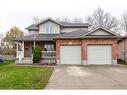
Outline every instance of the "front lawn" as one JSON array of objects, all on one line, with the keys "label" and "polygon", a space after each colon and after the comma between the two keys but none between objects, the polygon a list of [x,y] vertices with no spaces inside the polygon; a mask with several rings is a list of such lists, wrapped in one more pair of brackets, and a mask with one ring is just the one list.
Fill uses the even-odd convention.
[{"label": "front lawn", "polygon": [[53,71],[53,67],[40,67],[24,66],[15,66],[9,65],[13,63],[13,61],[4,61],[4,63],[2,64],[0,64],[0,89],[43,89],[46,85],[47,84],[50,77]]}]

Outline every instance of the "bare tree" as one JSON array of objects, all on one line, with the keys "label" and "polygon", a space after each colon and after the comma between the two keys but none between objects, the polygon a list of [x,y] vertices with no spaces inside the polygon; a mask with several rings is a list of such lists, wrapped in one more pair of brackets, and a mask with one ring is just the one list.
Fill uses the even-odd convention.
[{"label": "bare tree", "polygon": [[62,16],[64,17],[56,17],[55,20],[59,22],[71,22],[71,20],[66,16]]},{"label": "bare tree", "polygon": [[41,20],[38,16],[34,16],[33,19],[33,24],[39,23]]},{"label": "bare tree", "polygon": [[83,23],[83,19],[79,17],[76,17],[72,19],[68,19],[70,18],[66,16],[62,17],[58,17],[54,18],[57,20],[55,21],[62,22],[75,23]]},{"label": "bare tree", "polygon": [[123,14],[121,18],[121,26],[122,30],[126,33],[127,36],[127,11],[124,13]]},{"label": "bare tree", "polygon": [[72,23],[83,23],[84,22],[82,18],[78,17],[76,17],[72,19]]},{"label": "bare tree", "polygon": [[97,27],[103,27],[109,29],[109,30],[118,31],[119,22],[115,17],[111,16],[111,14],[110,13],[106,13],[102,8],[99,8],[93,12],[93,14],[87,17],[86,18],[86,22],[92,25],[91,28],[93,29]]}]

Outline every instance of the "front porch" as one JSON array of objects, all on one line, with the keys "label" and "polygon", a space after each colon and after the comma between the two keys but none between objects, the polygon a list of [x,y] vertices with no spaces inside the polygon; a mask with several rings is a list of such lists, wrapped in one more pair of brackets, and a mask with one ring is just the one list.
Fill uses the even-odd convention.
[{"label": "front porch", "polygon": [[18,64],[34,64],[33,61],[33,51],[37,44],[38,45],[39,45],[41,49],[41,51],[42,53],[40,62],[37,64],[55,64],[56,62],[56,57],[55,42],[53,41],[18,41],[16,42],[17,44],[17,51],[16,55],[17,53],[16,58],[17,59],[16,62]]}]

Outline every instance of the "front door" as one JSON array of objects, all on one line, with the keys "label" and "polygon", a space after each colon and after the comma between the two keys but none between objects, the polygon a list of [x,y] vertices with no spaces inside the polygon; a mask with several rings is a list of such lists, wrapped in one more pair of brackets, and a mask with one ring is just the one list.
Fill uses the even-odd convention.
[{"label": "front door", "polygon": [[31,44],[25,44],[24,49],[24,56],[26,57],[30,57],[32,52],[32,49]]}]

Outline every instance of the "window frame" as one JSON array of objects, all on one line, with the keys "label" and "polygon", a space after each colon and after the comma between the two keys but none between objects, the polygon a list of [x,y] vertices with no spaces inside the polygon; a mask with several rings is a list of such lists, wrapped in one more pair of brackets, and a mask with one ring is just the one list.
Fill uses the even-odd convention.
[{"label": "window frame", "polygon": [[53,28],[52,24],[48,24],[46,27],[46,33],[50,34],[51,33],[53,32]]},{"label": "window frame", "polygon": [[55,44],[44,44],[44,50],[47,51],[54,51],[55,50],[54,45]]}]

